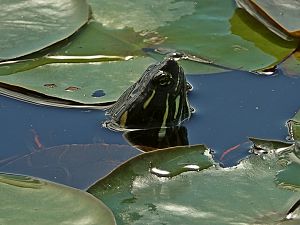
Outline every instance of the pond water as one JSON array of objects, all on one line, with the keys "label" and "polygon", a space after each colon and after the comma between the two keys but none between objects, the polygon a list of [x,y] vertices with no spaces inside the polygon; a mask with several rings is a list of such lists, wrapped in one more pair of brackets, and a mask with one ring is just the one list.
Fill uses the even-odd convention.
[{"label": "pond water", "polygon": [[[35,176],[76,187],[84,189],[105,175],[119,164],[141,152],[129,145],[122,136],[122,132],[114,132],[105,128],[101,125],[106,119],[104,111],[93,110],[66,109],[51,107],[37,106],[0,96],[0,121],[2,125],[0,149],[0,171],[5,172],[10,172]],[[214,151],[216,160],[221,161],[222,165],[227,166],[235,165],[238,161],[249,153],[249,143],[247,137],[253,137],[286,140],[288,134],[285,122],[294,115],[300,107],[296,97],[300,95],[300,79],[285,76],[280,72],[275,76],[263,76],[237,71],[232,71],[210,75],[187,75],[187,79],[193,86],[193,90],[189,94],[189,99],[195,111],[190,120],[182,124],[187,128],[189,144],[205,144]]]}]

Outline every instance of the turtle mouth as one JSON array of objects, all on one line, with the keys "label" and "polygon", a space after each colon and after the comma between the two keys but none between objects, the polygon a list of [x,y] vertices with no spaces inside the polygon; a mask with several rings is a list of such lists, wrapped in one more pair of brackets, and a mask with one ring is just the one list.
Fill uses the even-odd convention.
[{"label": "turtle mouth", "polygon": [[183,69],[174,59],[170,58],[166,60],[160,69],[160,71],[162,71],[171,75],[173,81],[173,85],[170,88],[171,91],[173,95],[178,95],[180,91],[186,90],[186,84],[185,77]]},{"label": "turtle mouth", "polygon": [[183,77],[183,71],[182,69],[174,59],[167,59],[162,66],[160,70],[164,71],[165,72],[172,74],[170,75],[177,77],[175,76],[180,76],[180,73]]}]

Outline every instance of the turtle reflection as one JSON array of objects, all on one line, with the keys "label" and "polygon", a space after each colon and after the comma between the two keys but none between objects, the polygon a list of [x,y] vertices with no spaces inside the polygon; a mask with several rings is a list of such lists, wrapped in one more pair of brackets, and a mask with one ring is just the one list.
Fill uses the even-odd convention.
[{"label": "turtle reflection", "polygon": [[187,145],[189,144],[188,139],[188,133],[186,127],[182,126],[174,126],[176,127],[160,128],[156,128],[144,130],[140,130],[128,131],[123,134],[123,137],[132,145],[141,150],[146,152],[151,151],[157,149],[170,147]]}]

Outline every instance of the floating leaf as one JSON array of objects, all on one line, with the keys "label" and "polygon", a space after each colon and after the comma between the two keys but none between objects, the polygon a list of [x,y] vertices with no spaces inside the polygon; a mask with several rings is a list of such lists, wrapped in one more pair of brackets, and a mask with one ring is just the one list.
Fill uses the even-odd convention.
[{"label": "floating leaf", "polygon": [[280,64],[280,68],[283,69],[285,75],[299,77],[300,75],[300,50],[299,50],[295,52],[282,63]]},{"label": "floating leaf", "polygon": [[283,165],[285,164],[288,165],[276,174],[276,181],[280,186],[285,188],[294,190],[296,189],[300,190],[300,180],[298,175],[300,171],[300,165],[299,142],[292,143],[288,142],[284,142],[275,140],[260,139],[254,138],[249,138],[254,144],[254,149],[253,149],[256,154],[266,153],[268,154],[272,152],[275,153],[280,160]]},{"label": "floating leaf", "polygon": [[[258,23],[253,22],[248,14],[242,15],[229,0],[220,3],[203,0],[195,3],[191,1],[168,2],[162,9],[166,11],[163,23],[152,23],[150,19],[138,20],[136,16],[146,11],[143,15],[154,15],[155,9],[149,9],[149,3],[145,1],[138,3],[128,19],[129,23],[125,24],[124,15],[129,16],[127,9],[122,2],[111,2],[95,1],[91,2],[95,20],[89,23],[87,27],[69,40],[73,40],[69,44],[42,57],[13,62],[13,61],[6,62],[0,66],[0,75],[12,74],[8,76],[2,76],[0,79],[6,86],[1,85],[1,93],[31,102],[56,106],[75,107],[80,104],[108,104],[116,100],[123,92],[129,86],[138,79],[146,67],[154,61],[147,58],[137,58],[131,61],[107,63],[79,64],[80,63],[119,60],[125,60],[131,55],[140,55],[142,47],[151,46],[160,49],[174,49],[197,55],[197,59],[206,58],[226,67],[214,67],[194,62],[187,62],[183,63],[187,72],[196,74],[218,72],[228,68],[237,68],[245,70],[254,70],[275,64],[282,59],[294,49],[296,43],[286,43]],[[122,30],[116,30],[116,22],[106,23],[101,20],[104,8],[110,17],[117,11],[114,21],[123,21]],[[146,40],[160,37],[167,37],[166,40],[150,42]],[[43,101],[38,98],[37,93],[43,97],[56,98]],[[252,27],[259,27],[259,35],[254,35]],[[162,7],[160,2],[150,3],[157,8]],[[59,100],[73,101],[66,104],[65,102],[59,103]],[[30,97],[21,94],[31,92]],[[189,6],[182,11],[181,5]],[[135,33],[132,29],[139,30],[139,34]],[[94,55],[102,52],[106,53],[103,55]],[[103,22],[103,26],[96,21]],[[129,1],[129,5],[133,3]]]},{"label": "floating leaf", "polygon": [[[166,224],[211,224],[212,220],[214,224],[286,224],[298,222],[299,220],[283,221],[289,209],[299,198],[300,194],[283,189],[277,188],[274,179],[276,172],[284,167],[271,155],[257,156],[252,156],[241,163],[235,168],[224,169],[213,167],[197,172],[192,172],[179,175],[170,179],[162,178],[152,173],[158,162],[162,165],[171,161],[176,161],[177,157],[173,156],[168,152],[159,151],[144,154],[122,165],[105,178],[99,181],[87,191],[106,203],[115,214],[118,224],[158,224],[162,221]],[[200,168],[209,161],[203,160],[203,156],[194,156],[194,160],[200,160],[197,164]],[[182,151],[180,159],[184,162],[184,158],[190,156],[190,151]],[[186,165],[182,163],[175,163],[172,165]],[[158,160],[152,160],[155,155]],[[166,169],[157,167],[163,171]]]},{"label": "floating leaf", "polygon": [[144,46],[143,42],[143,38],[131,30],[130,29],[116,30],[107,29],[100,24],[93,20],[92,19],[85,27],[68,39],[48,49],[29,56],[25,59],[19,60],[17,61],[13,60],[0,63],[0,75],[6,75],[32,69],[46,64],[57,63],[80,63],[99,62],[112,61],[125,60],[134,56],[145,54],[141,50],[142,46]]},{"label": "floating leaf", "polygon": [[40,225],[45,224],[87,224],[94,225],[98,224],[109,225],[115,224],[115,220],[110,210],[100,201],[85,192],[61,185],[25,176],[0,173],[0,185],[1,199],[0,204],[1,208],[0,215],[0,223],[7,225],[21,224],[28,225],[36,224]]},{"label": "floating leaf", "polygon": [[287,36],[290,35],[297,37],[300,37],[300,26],[298,22],[300,19],[300,2],[297,0],[236,0],[237,3],[242,7],[250,14],[256,18],[268,28],[276,34],[285,39],[291,39]]},{"label": "floating leaf", "polygon": [[285,142],[276,140],[260,139],[251,137],[252,138],[248,138],[254,143],[254,152],[257,153],[269,153],[272,151],[276,152],[277,153],[283,152],[287,152],[293,149],[293,143],[289,142]]},{"label": "floating leaf", "polygon": [[283,170],[279,172],[276,176],[276,180],[281,187],[282,185],[282,187],[294,190],[300,190],[300,179],[299,175],[300,171],[300,164],[296,162],[292,162]]},{"label": "floating leaf", "polygon": [[88,25],[83,28],[69,44],[57,50],[50,54],[55,55],[69,55],[73,56],[102,55],[116,55],[120,56],[141,55],[142,53],[141,49],[144,45],[143,41],[143,37],[140,36],[131,29],[127,28],[121,30],[117,29],[110,29],[97,22],[93,19]]},{"label": "floating leaf", "polygon": [[[109,103],[117,100],[120,95],[132,84],[138,80],[138,79],[147,67],[155,61],[149,58],[139,57],[132,60],[106,63],[93,63],[85,64],[79,63],[75,64],[51,64],[38,67],[34,69],[5,76],[0,76],[0,81],[10,85],[16,86],[52,97],[73,101],[78,103],[89,104]],[[95,91],[101,91],[102,95],[98,97],[94,95]]]},{"label": "floating leaf", "polygon": [[122,163],[132,157],[141,153],[133,147],[127,145],[107,144],[73,144],[71,145],[64,145],[51,147],[42,149],[12,160],[10,160],[1,167],[1,171],[11,173],[20,173],[53,181],[55,182],[82,189],[86,188],[96,181],[105,176]]},{"label": "floating leaf", "polygon": [[[217,65],[214,65],[208,61],[205,63],[205,59],[203,59],[204,61],[200,64],[198,59],[193,59],[192,57],[190,58],[186,58],[188,59],[183,58],[177,61],[184,69],[185,74],[197,74],[195,75],[204,74],[211,74],[216,73],[227,72],[229,68],[223,68]],[[165,56],[165,54],[169,53],[170,50],[158,49],[153,49],[147,48],[149,49],[144,49],[147,54],[147,55],[159,61],[163,60]]]},{"label": "floating leaf", "polygon": [[68,37],[74,33],[88,21],[89,15],[89,7],[85,0],[55,0],[43,1],[35,0],[31,1],[15,0],[14,1],[2,0],[0,4],[1,11],[0,16],[1,23],[0,28],[1,33],[0,44],[0,60],[5,60],[15,58],[35,52],[40,50],[64,39]]},{"label": "floating leaf", "polygon": [[151,1],[128,1],[124,0],[118,1],[107,1],[89,0],[89,4],[90,4],[93,10],[93,15],[97,21],[101,23],[105,26],[111,28],[118,29],[122,29],[128,27],[133,28],[135,32],[147,31],[151,31],[155,30],[159,27],[167,25],[170,22],[179,20],[181,17],[192,14],[195,10],[194,6],[194,2],[190,1],[177,1],[171,0],[157,1],[159,0]]},{"label": "floating leaf", "polygon": [[157,30],[160,35],[167,38],[159,47],[173,49],[209,59],[216,64],[222,65],[231,68],[247,70],[256,70],[264,68],[279,62],[292,52],[298,43],[284,41],[269,31],[258,22],[254,20],[251,16],[245,13],[241,13],[231,1],[206,0],[196,1],[195,8],[195,12],[191,15],[183,17],[167,26],[161,27]]},{"label": "floating leaf", "polygon": [[[217,1],[201,0],[195,2],[190,0],[178,1],[167,0],[163,2],[157,1],[138,1],[122,1],[114,2],[90,0],[95,20],[102,23],[106,27],[112,29],[118,29],[131,28],[140,34],[144,39],[144,46],[146,46],[166,52],[172,52],[176,51],[189,53],[200,58],[210,59],[213,63],[230,68],[248,70],[257,70],[265,68],[278,63],[294,50],[297,46],[297,42],[288,42],[279,38],[258,22],[249,15],[236,7],[231,0]],[[188,66],[185,70],[193,73],[202,73],[206,70],[211,73],[213,67],[199,67],[198,72],[194,71],[197,67],[190,63],[191,69]],[[131,13],[128,14],[129,7]]]},{"label": "floating leaf", "polygon": [[295,140],[300,141],[300,111],[298,111],[294,117],[288,121],[289,131],[292,139]]}]

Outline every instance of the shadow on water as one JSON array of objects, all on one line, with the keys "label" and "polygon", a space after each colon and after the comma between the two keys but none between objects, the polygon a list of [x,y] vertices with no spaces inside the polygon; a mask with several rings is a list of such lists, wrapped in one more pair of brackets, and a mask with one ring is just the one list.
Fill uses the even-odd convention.
[{"label": "shadow on water", "polygon": [[[119,164],[141,152],[129,146],[127,141],[123,139],[121,132],[114,132],[102,127],[101,123],[106,119],[103,111],[92,110],[65,109],[49,107],[36,106],[0,96],[0,121],[2,125],[0,149],[0,171],[5,172],[21,173],[40,177],[83,189],[104,175]],[[187,78],[194,88],[189,94],[190,103],[196,110],[191,119],[183,124],[187,129],[183,128],[178,133],[187,133],[188,140],[184,138],[180,139],[181,143],[198,144],[205,144],[215,152],[215,158],[225,166],[233,165],[240,159],[247,155],[249,150],[248,136],[285,140],[288,134],[284,123],[297,112],[300,106],[296,98],[300,95],[300,79],[287,77],[280,74],[276,76],[259,76],[244,72],[235,71],[211,75],[188,75]],[[178,137],[177,133],[174,138]]]}]

